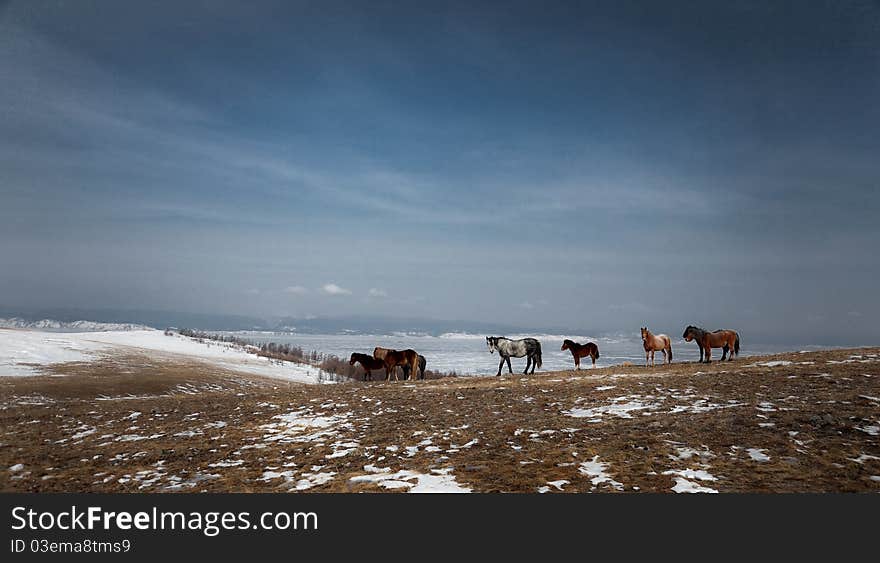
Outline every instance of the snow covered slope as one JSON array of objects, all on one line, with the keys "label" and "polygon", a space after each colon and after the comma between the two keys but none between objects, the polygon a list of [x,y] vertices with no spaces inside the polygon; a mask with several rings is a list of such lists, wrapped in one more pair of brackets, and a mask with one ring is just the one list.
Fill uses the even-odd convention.
[{"label": "snow covered slope", "polygon": [[12,376],[33,375],[38,372],[35,368],[56,363],[89,360],[101,354],[123,353],[126,349],[143,352],[148,351],[155,355],[184,358],[207,362],[223,368],[258,375],[307,383],[318,383],[320,370],[315,367],[285,362],[282,366],[267,359],[248,353],[230,344],[215,342],[202,342],[175,334],[169,337],[159,330],[144,330],[62,333],[0,328],[0,376]]}]

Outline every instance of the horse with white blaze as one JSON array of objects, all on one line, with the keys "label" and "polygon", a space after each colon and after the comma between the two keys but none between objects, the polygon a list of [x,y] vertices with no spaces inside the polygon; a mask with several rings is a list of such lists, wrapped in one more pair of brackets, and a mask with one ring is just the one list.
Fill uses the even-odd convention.
[{"label": "horse with white blaze", "polygon": [[496,376],[500,376],[503,366],[506,360],[510,374],[513,373],[510,361],[510,357],[517,357],[515,358],[527,357],[527,362],[526,367],[523,373],[528,374],[530,366],[532,375],[536,367],[541,367],[542,363],[542,358],[541,345],[539,341],[533,338],[527,338],[516,340],[512,340],[505,337],[486,337],[487,345],[491,354],[497,350],[502,358]]}]

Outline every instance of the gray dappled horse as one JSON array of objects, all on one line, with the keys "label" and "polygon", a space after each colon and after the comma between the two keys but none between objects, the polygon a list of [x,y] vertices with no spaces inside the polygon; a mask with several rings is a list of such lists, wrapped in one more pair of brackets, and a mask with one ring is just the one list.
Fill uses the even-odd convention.
[{"label": "gray dappled horse", "polygon": [[510,361],[510,357],[527,357],[527,362],[524,374],[528,373],[530,366],[533,374],[536,367],[541,367],[542,363],[542,355],[540,342],[533,338],[526,338],[518,340],[513,340],[503,337],[486,337],[487,345],[491,354],[497,350],[501,358],[497,375],[499,377],[503,366],[506,360],[508,366],[509,372],[513,373]]}]

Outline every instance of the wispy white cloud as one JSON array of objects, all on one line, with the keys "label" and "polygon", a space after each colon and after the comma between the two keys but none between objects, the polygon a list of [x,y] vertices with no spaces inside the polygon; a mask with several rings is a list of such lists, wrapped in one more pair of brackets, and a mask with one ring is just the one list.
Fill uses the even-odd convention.
[{"label": "wispy white cloud", "polygon": [[334,283],[329,283],[322,286],[321,290],[324,294],[334,296],[349,295],[353,294],[351,290],[344,288]]},{"label": "wispy white cloud", "polygon": [[380,298],[384,298],[389,296],[386,291],[376,288],[370,288],[368,292],[368,297]]},{"label": "wispy white cloud", "polygon": [[293,286],[285,287],[283,291],[288,294],[301,295],[308,293],[308,288],[298,285]]}]

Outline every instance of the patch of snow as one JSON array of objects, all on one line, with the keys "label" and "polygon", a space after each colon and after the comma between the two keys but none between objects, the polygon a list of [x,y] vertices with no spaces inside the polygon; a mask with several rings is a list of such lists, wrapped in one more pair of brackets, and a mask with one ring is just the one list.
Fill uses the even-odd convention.
[{"label": "patch of snow", "polygon": [[595,486],[605,483],[617,490],[623,490],[623,484],[616,481],[609,475],[605,472],[609,465],[599,461],[599,456],[595,455],[592,460],[582,462],[579,466],[579,472],[591,478],[592,485]]},{"label": "patch of snow", "polygon": [[262,437],[265,442],[285,443],[317,441],[336,436],[336,426],[347,426],[348,413],[328,415],[318,414],[313,414],[309,408],[305,408],[273,416],[272,420],[279,420],[259,427],[267,433]]},{"label": "patch of snow", "polygon": [[700,485],[682,477],[674,477],[675,483],[671,490],[677,493],[718,493],[718,491],[714,489]]},{"label": "patch of snow", "polygon": [[880,460],[880,457],[874,456],[869,454],[861,453],[858,458],[846,458],[858,464],[864,464],[865,461],[874,460]]},{"label": "patch of snow", "polygon": [[630,413],[637,411],[653,408],[658,406],[658,404],[642,402],[640,397],[637,396],[633,397],[617,397],[612,399],[612,403],[589,408],[583,408],[575,407],[562,412],[569,416],[577,418],[588,418],[592,422],[598,422],[604,414],[611,415],[626,419],[633,418]]},{"label": "patch of snow", "polygon": [[705,470],[683,469],[685,470],[668,470],[661,473],[664,475],[677,475],[686,479],[695,479],[705,481],[717,481],[717,478]]},{"label": "patch of snow", "polygon": [[432,470],[431,474],[425,474],[407,470],[403,470],[393,473],[386,469],[373,468],[374,470],[371,474],[352,477],[350,481],[356,483],[375,483],[387,489],[397,489],[408,488],[410,493],[470,493],[472,489],[459,485],[452,474],[452,468],[436,469]]},{"label": "patch of snow", "polygon": [[707,399],[703,398],[698,400],[692,404],[688,405],[678,405],[674,407],[667,414],[692,413],[704,413],[719,409],[732,408],[742,406],[742,403],[735,402],[723,404],[714,403]]},{"label": "patch of snow", "polygon": [[133,434],[123,435],[116,437],[114,441],[121,442],[129,442],[145,440],[150,440],[159,438],[165,435],[164,434],[159,433],[148,436]]},{"label": "patch of snow", "polygon": [[758,362],[746,365],[745,367],[776,367],[792,365],[795,362],[784,360],[775,360],[777,361],[772,361]]},{"label": "patch of snow", "polygon": [[336,475],[336,472],[315,472],[313,473],[304,473],[302,479],[298,480],[294,488],[297,490],[306,490],[316,486],[331,482]]},{"label": "patch of snow", "polygon": [[242,465],[244,461],[239,459],[237,460],[224,460],[214,463],[208,464],[208,466],[216,468],[221,467],[234,467]]},{"label": "patch of snow", "polygon": [[669,455],[669,458],[680,461],[689,460],[695,456],[709,458],[715,457],[715,455],[707,449],[699,450],[684,446],[674,444],[677,454],[678,455]]},{"label": "patch of snow", "polygon": [[72,435],[69,439],[73,441],[81,439],[89,435],[93,434],[97,431],[95,427],[82,426],[77,428],[78,432]]}]

